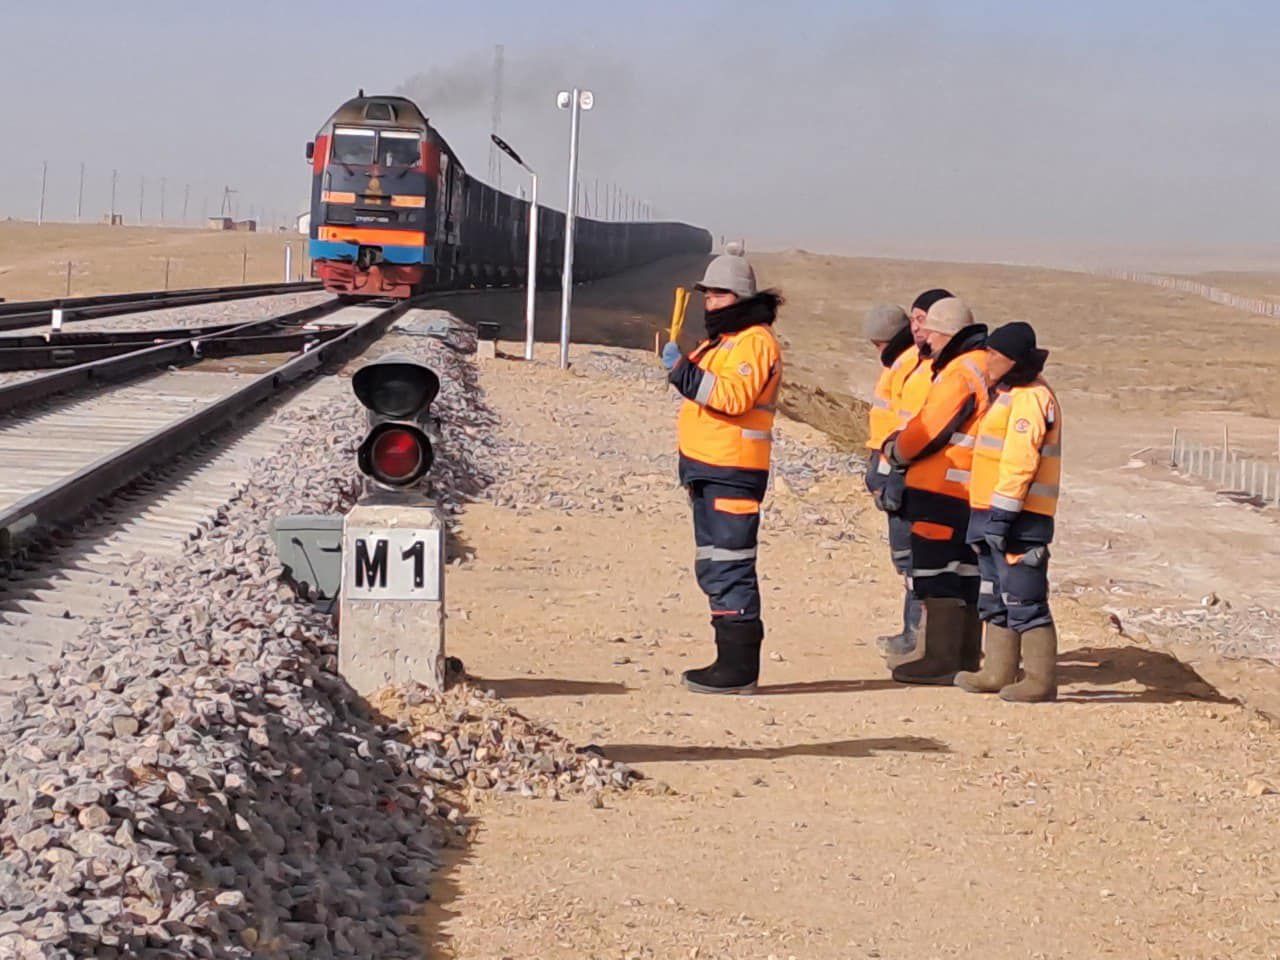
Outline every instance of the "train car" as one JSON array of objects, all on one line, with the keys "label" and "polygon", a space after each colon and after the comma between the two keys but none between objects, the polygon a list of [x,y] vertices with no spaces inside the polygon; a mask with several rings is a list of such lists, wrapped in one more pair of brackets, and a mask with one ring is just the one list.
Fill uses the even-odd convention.
[{"label": "train car", "polygon": [[[330,291],[340,295],[403,298],[425,290],[464,286],[500,286],[524,282],[527,272],[528,203],[469,176],[449,146],[413,101],[397,96],[365,96],[362,92],[335,110],[306,148],[312,172],[309,248],[314,273]],[[575,228],[574,282],[592,279],[671,255],[710,252],[712,239],[708,231],[678,222],[608,222],[579,217]],[[562,267],[565,215],[540,205],[538,283],[558,283]]]}]

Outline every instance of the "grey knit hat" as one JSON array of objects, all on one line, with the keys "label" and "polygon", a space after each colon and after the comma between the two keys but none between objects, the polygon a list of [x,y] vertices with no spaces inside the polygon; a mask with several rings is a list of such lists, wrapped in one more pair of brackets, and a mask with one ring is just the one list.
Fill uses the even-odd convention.
[{"label": "grey knit hat", "polygon": [[753,269],[744,257],[731,254],[723,254],[714,258],[709,264],[702,279],[695,285],[697,290],[727,290],[742,298],[754,296],[757,292],[756,279]]},{"label": "grey knit hat", "polygon": [[922,329],[939,333],[954,335],[964,328],[974,323],[974,317],[969,307],[959,298],[952,297],[939,300],[929,308],[925,319],[921,325]]},{"label": "grey knit hat", "polygon": [[863,323],[863,334],[865,339],[874,342],[888,342],[910,323],[907,314],[900,306],[892,304],[875,304],[867,311]]}]

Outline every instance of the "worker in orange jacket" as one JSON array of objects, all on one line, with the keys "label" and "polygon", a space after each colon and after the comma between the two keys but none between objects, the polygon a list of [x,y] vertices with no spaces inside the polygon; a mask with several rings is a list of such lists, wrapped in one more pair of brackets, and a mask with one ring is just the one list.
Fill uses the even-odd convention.
[{"label": "worker in orange jacket", "polygon": [[[957,674],[955,684],[968,692],[997,692],[1005,700],[1024,702],[1052,700],[1056,697],[1057,634],[1048,601],[1048,563],[1060,486],[1062,415],[1056,397],[1041,373],[1049,353],[1037,347],[1035,332],[1028,324],[1017,322],[997,328],[987,340],[987,379],[993,391],[991,404],[977,425],[970,489],[971,515],[967,540],[976,547],[981,575],[979,609],[986,626],[984,663],[981,672]],[[1021,661],[1023,677],[1015,682]]]},{"label": "worker in orange jacket", "polygon": [[887,342],[880,348],[882,363],[887,363],[887,370],[881,375],[871,413],[868,446],[872,451],[868,465],[867,484],[877,503],[887,514],[891,557],[895,570],[904,578],[903,629],[898,633],[877,637],[877,646],[892,667],[910,658],[917,647],[924,614],[922,602],[912,592],[910,584],[911,547],[909,523],[899,510],[887,510],[886,504],[901,504],[904,476],[902,472],[889,470],[878,454],[889,433],[901,429],[921,409],[932,382],[932,367],[920,350],[925,338],[922,325],[932,304],[953,295],[945,289],[935,288],[921,293],[912,304],[908,322],[911,340],[900,350],[897,343]]},{"label": "worker in orange jacket", "polygon": [[756,565],[760,507],[768,485],[772,446],[772,431],[782,374],[781,349],[772,329],[782,299],[775,291],[757,291],[754,271],[744,257],[727,253],[712,260],[697,288],[703,292],[707,337],[689,355],[676,358],[668,379],[685,399],[678,417],[679,477],[691,500],[696,551],[695,572],[700,586],[709,599],[717,653],[712,665],[683,673],[685,686],[698,693],[750,693],[758,681],[760,651],[764,635]]},{"label": "worker in orange jacket", "polygon": [[970,308],[956,297],[939,300],[930,308],[924,322],[925,344],[933,372],[933,382],[922,408],[905,427],[887,440],[881,453],[889,469],[904,471],[905,490],[900,510],[911,523],[912,589],[925,605],[924,651],[919,659],[893,666],[892,676],[900,682],[950,685],[960,669],[977,669],[981,654],[981,636],[977,610],[978,574],[976,555],[966,539],[969,519],[969,483],[976,424],[988,402],[985,349],[986,327],[974,322]]}]

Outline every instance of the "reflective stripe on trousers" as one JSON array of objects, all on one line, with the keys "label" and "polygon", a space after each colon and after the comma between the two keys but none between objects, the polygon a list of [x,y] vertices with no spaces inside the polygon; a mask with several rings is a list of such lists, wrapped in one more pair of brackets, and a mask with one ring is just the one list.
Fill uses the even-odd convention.
[{"label": "reflective stripe on trousers", "polygon": [[[712,617],[743,621],[760,619],[761,603],[756,569],[757,543],[760,516],[759,511],[744,512],[744,502],[755,499],[743,489],[709,481],[693,481],[688,488],[693,516],[695,544],[695,571],[700,588],[707,595]],[[715,509],[718,498],[725,505],[734,504],[736,509]]]}]

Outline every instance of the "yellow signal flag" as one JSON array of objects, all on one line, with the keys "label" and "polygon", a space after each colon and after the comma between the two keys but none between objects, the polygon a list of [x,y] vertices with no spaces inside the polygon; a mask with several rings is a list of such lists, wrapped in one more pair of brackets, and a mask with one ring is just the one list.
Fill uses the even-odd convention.
[{"label": "yellow signal flag", "polygon": [[669,334],[669,342],[677,342],[682,331],[690,296],[690,291],[683,287],[676,287],[675,292],[675,297]]}]

